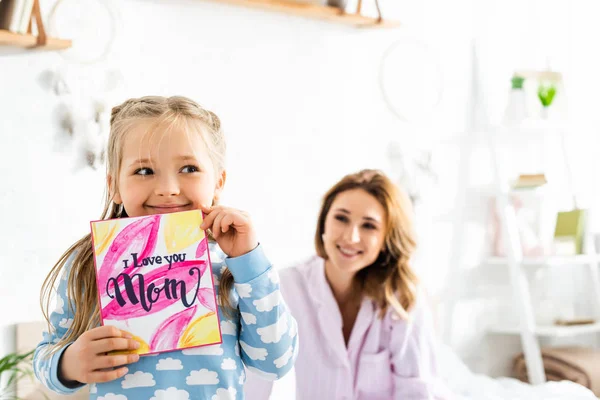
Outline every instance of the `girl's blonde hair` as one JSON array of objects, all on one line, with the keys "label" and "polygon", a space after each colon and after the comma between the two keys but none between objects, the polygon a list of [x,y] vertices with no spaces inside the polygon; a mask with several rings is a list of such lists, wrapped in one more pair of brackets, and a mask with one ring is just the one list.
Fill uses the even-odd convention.
[{"label": "girl's blonde hair", "polygon": [[[99,219],[113,219],[127,216],[123,206],[114,202],[114,189],[118,187],[118,178],[121,165],[124,140],[131,128],[142,119],[157,121],[157,125],[162,123],[171,124],[184,123],[201,133],[218,177],[224,172],[226,146],[220,120],[213,112],[207,110],[188,98],[176,96],[172,97],[148,96],[128,100],[112,109],[107,155],[107,174],[112,181],[111,188],[107,188],[104,209]],[[60,258],[44,281],[41,292],[41,301],[42,311],[50,329],[50,304],[56,282],[64,271],[65,264],[71,259],[71,269],[67,283],[67,303],[74,316],[73,321],[66,334],[53,347],[54,351],[75,340],[86,331],[98,326],[100,321],[91,234],[87,234],[70,247]],[[219,285],[220,293],[225,294],[231,290],[233,283],[233,276],[229,270],[225,270]],[[228,295],[220,295],[220,304],[226,311],[232,309]]]},{"label": "girl's blonde hair", "polygon": [[336,197],[341,193],[349,190],[360,189],[368,193],[378,200],[385,210],[387,216],[384,246],[375,262],[357,272],[353,284],[356,291],[374,299],[380,310],[380,317],[383,318],[389,305],[402,318],[408,318],[408,314],[416,300],[418,279],[411,267],[409,261],[416,247],[415,235],[413,231],[412,216],[412,206],[407,196],[380,171],[374,170],[363,170],[353,174],[346,175],[325,194],[319,215],[315,238],[316,253],[323,259],[328,259],[322,237],[324,233],[326,218]]}]

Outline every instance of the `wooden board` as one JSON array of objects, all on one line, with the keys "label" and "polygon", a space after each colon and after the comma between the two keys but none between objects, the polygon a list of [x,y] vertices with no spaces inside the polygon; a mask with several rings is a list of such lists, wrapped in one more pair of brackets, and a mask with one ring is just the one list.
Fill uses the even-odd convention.
[{"label": "wooden board", "polygon": [[304,17],[344,24],[352,26],[365,27],[388,28],[400,26],[399,22],[385,19],[378,21],[377,18],[364,16],[356,14],[345,13],[335,7],[326,6],[307,3],[288,2],[280,0],[207,0],[214,2],[241,6],[263,10],[277,12]]},{"label": "wooden board", "polygon": [[50,38],[47,38],[46,44],[41,46],[37,46],[38,40],[37,36],[30,34],[20,34],[4,30],[0,30],[0,46],[7,46],[25,50],[29,49],[40,50],[60,50],[69,48],[72,44],[70,40]]}]

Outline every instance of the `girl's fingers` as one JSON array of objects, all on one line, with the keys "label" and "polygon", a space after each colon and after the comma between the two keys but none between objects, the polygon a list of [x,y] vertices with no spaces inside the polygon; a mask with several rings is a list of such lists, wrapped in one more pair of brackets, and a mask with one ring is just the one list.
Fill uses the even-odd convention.
[{"label": "girl's fingers", "polygon": [[206,230],[210,228],[212,226],[212,222],[214,219],[216,215],[212,212],[204,216],[203,221],[200,226],[200,227],[202,230]]},{"label": "girl's fingers", "polygon": [[249,218],[241,212],[235,212],[231,213],[227,215],[226,219],[223,220],[222,224],[222,228],[225,233],[229,228],[233,226],[237,231],[244,230],[243,227],[249,225]]},{"label": "girl's fingers", "polygon": [[200,208],[203,213],[208,214],[212,211],[212,207],[208,207],[203,205],[200,205]]},{"label": "girl's fingers", "polygon": [[98,327],[85,332],[82,336],[86,335],[86,338],[92,341],[101,339],[114,337],[115,338],[131,338],[132,335],[113,326],[106,325],[104,326]]},{"label": "girl's fingers", "polygon": [[217,206],[210,209],[210,211],[205,215],[202,223],[200,227],[204,230],[209,229],[213,226],[213,222],[222,209],[222,208]]},{"label": "girl's fingers", "polygon": [[219,232],[217,233],[226,232],[220,227],[224,226],[222,225],[223,219],[227,216],[227,212],[220,212],[219,214],[213,223],[212,230],[214,235],[215,231]]},{"label": "girl's fingers", "polygon": [[243,233],[247,232],[248,229],[251,224],[250,220],[249,215],[242,213],[237,213],[233,215],[232,216],[232,224],[236,229],[238,232]]},{"label": "girl's fingers", "polygon": [[113,338],[108,338],[97,340],[92,343],[92,348],[95,354],[100,354],[105,353],[116,350],[134,350],[140,347],[138,342],[133,339],[119,338],[111,337]]},{"label": "girl's fingers", "polygon": [[87,383],[102,383],[112,381],[120,378],[127,374],[129,370],[127,367],[122,367],[117,369],[105,371],[94,371],[89,373],[86,377]]},{"label": "girl's fingers", "polygon": [[234,224],[234,213],[230,213],[225,215],[222,219],[220,224],[220,228],[223,233],[225,233],[229,230],[230,226]]},{"label": "girl's fingers", "polygon": [[122,355],[110,355],[99,357],[93,368],[97,370],[120,367],[129,364],[133,363],[138,361],[140,356],[137,354],[124,354]]},{"label": "girl's fingers", "polygon": [[238,210],[226,208],[222,206],[216,206],[211,208],[209,213],[205,216],[202,224],[201,225],[201,229],[210,229],[215,237],[216,238],[222,233],[227,233],[232,226],[236,227],[245,225],[249,223],[249,214],[245,212]]}]

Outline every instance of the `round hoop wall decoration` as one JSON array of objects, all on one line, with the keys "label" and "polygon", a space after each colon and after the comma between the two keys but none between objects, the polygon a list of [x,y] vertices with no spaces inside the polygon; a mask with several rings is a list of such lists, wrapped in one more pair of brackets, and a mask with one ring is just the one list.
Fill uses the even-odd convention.
[{"label": "round hoop wall decoration", "polygon": [[385,102],[392,113],[405,122],[415,122],[423,120],[431,114],[440,103],[443,95],[443,73],[440,61],[435,51],[423,42],[413,38],[403,38],[392,43],[384,53],[381,59],[379,75],[380,88]]},{"label": "round hoop wall decoration", "polygon": [[107,0],[58,0],[53,7],[48,16],[48,30],[52,36],[71,38],[73,47],[58,53],[67,60],[79,64],[94,64],[105,60],[113,47],[117,32],[117,13]]}]

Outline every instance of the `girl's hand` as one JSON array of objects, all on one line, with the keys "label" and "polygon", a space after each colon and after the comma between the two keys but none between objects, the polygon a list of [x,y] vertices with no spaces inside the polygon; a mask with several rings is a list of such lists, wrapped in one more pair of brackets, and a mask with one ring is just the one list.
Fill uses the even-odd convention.
[{"label": "girl's hand", "polygon": [[130,335],[113,326],[102,326],[90,330],[84,333],[72,344],[68,347],[62,355],[59,366],[59,376],[64,383],[76,381],[82,383],[96,383],[112,381],[125,375],[129,371],[124,365],[139,361],[139,354],[130,354],[110,355],[106,353],[116,350],[133,350],[139,348],[139,343],[132,339]]},{"label": "girl's hand", "polygon": [[245,254],[251,251],[258,246],[258,243],[255,231],[248,213],[236,209],[219,206],[208,208],[202,206],[202,211],[206,214],[200,229],[209,229],[223,252],[230,257],[237,257]]}]

